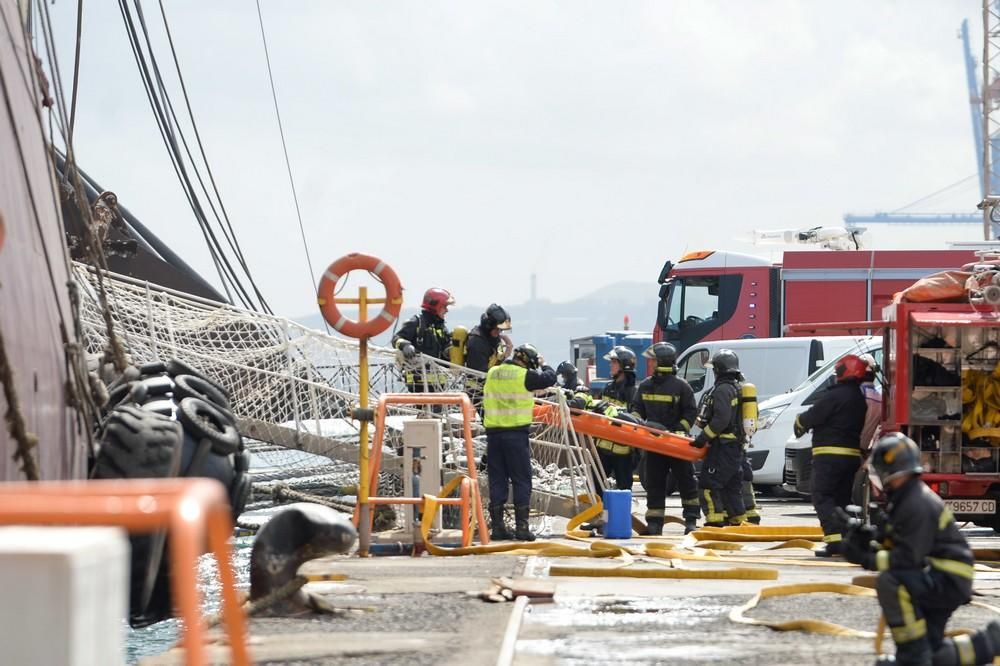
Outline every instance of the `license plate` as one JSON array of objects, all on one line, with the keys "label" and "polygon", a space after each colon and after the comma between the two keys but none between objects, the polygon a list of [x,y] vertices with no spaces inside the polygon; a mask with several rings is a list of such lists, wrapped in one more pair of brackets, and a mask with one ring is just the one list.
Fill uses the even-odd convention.
[{"label": "license plate", "polygon": [[955,514],[996,514],[996,500],[990,499],[945,499],[944,504]]}]

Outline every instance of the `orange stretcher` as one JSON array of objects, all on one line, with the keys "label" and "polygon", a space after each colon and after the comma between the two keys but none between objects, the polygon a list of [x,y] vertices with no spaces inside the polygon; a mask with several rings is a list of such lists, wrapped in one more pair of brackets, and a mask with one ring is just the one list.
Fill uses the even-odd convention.
[{"label": "orange stretcher", "polygon": [[[690,461],[701,460],[705,456],[706,448],[697,448],[690,446],[691,438],[686,436],[654,429],[645,426],[607,417],[593,412],[576,409],[570,409],[572,423],[576,432],[675,458]],[[536,402],[533,415],[534,421],[553,425],[559,422],[559,413],[557,405],[550,403]]]}]

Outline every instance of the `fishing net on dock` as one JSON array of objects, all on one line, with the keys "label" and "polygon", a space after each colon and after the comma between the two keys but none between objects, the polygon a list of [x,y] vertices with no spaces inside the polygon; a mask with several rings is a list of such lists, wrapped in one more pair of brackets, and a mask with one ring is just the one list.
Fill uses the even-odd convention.
[{"label": "fishing net on dock", "polygon": [[[268,491],[277,483],[306,486],[315,491],[337,495],[357,482],[359,423],[349,417],[358,401],[360,379],[357,342],[316,331],[284,318],[262,314],[171,291],[108,272],[103,276],[114,328],[132,362],[138,365],[175,357],[226,385],[241,433],[250,440],[256,491]],[[593,465],[585,440],[576,437],[568,418],[552,424],[535,423],[531,436],[537,509],[574,504],[574,496],[594,492]],[[442,419],[444,469],[467,473],[469,466],[462,439],[461,414],[458,406],[430,407],[388,405],[380,493],[401,495],[403,419],[417,417]],[[382,393],[405,393],[404,372],[414,370],[430,382],[429,390],[463,392],[482,381],[483,374],[441,361],[423,358],[405,368],[394,350],[369,344],[369,392],[372,406]],[[109,343],[104,318],[97,296],[96,275],[91,267],[75,263],[74,272],[79,289],[83,341],[89,353],[102,355]],[[487,447],[479,418],[473,425],[475,459],[479,459]],[[557,409],[565,409],[565,400],[556,394]]]}]

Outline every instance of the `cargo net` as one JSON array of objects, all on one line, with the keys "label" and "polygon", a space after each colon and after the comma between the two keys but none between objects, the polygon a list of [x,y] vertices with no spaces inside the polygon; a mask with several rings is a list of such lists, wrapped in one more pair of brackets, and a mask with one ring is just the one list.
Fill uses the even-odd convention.
[{"label": "cargo net", "polygon": [[[176,357],[214,378],[231,392],[232,409],[252,454],[255,500],[279,491],[305,492],[347,497],[356,493],[359,423],[349,417],[357,405],[360,379],[357,342],[317,332],[280,317],[261,314],[169,291],[108,272],[104,277],[114,328],[134,365]],[[535,423],[532,428],[533,504],[538,511],[565,515],[580,506],[577,496],[595,492],[595,483],[603,483],[593,444],[573,431],[569,419],[546,419],[555,423]],[[388,405],[379,496],[402,495],[402,420],[419,415],[443,419],[443,468],[461,473],[468,473],[460,410],[455,404],[440,408]],[[369,345],[369,395],[372,408],[381,393],[406,393],[404,373],[416,371],[431,391],[463,392],[482,383],[484,374],[423,356],[403,367],[395,350]],[[98,302],[95,273],[89,266],[74,264],[74,273],[80,289],[80,312],[84,345],[90,354],[103,354],[108,346],[105,322]],[[473,428],[476,461],[486,450],[485,435],[478,417]],[[563,396],[550,395],[562,414],[568,415]],[[483,477],[481,496],[487,501],[487,485]],[[474,398],[477,413],[482,399]]]}]

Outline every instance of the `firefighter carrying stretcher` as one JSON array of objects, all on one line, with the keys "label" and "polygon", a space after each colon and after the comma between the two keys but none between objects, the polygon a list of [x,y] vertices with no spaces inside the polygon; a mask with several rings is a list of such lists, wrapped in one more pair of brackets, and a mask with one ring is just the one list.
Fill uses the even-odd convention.
[{"label": "firefighter carrying stretcher", "polygon": [[702,430],[690,445],[697,448],[710,447],[703,462],[699,480],[701,492],[701,505],[707,526],[723,526],[727,523],[735,525],[743,523],[747,518],[742,492],[742,468],[745,444],[740,406],[740,374],[738,356],[730,349],[720,349],[709,362],[715,372],[715,385],[703,395],[695,424]]},{"label": "firefighter carrying stretcher", "polygon": [[[631,411],[643,419],[648,427],[687,435],[698,413],[693,391],[686,381],[676,375],[676,348],[667,342],[658,342],[644,351],[643,356],[656,361],[654,373],[639,384],[633,399]],[[646,521],[649,535],[662,536],[665,512],[665,501],[668,475],[673,474],[680,494],[686,534],[696,529],[700,511],[700,505],[693,463],[664,455],[647,451],[644,456],[645,472],[643,477],[647,495]]]}]

